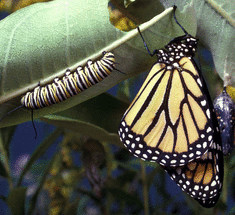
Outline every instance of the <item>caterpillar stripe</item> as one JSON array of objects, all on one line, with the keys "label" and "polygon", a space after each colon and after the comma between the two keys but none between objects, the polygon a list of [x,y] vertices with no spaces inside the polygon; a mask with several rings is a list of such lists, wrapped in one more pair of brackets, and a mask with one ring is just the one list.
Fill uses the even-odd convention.
[{"label": "caterpillar stripe", "polygon": [[60,79],[56,77],[53,82],[49,84],[42,87],[40,86],[36,87],[33,91],[27,93],[23,96],[21,100],[21,104],[25,107],[29,109],[37,109],[52,105],[63,101],[83,91],[101,81],[110,74],[115,68],[115,58],[113,53],[109,52],[103,52],[103,56],[100,60],[93,62],[89,60],[84,68],[80,66],[72,73],[68,68],[66,71],[65,76]]}]

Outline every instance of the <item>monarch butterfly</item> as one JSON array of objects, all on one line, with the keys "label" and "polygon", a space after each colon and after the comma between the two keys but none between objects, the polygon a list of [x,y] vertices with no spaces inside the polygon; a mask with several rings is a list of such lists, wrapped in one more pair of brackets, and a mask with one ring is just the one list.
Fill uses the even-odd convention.
[{"label": "monarch butterfly", "polygon": [[53,104],[58,103],[67,99],[81,92],[104,79],[106,77],[115,69],[115,58],[113,53],[104,51],[102,59],[92,63],[92,60],[88,60],[87,64],[83,69],[80,65],[76,70],[77,71],[71,72],[68,68],[66,71],[65,76],[60,79],[56,77],[53,82],[42,87],[40,86],[36,87],[33,91],[28,92],[21,98],[21,104],[22,105],[7,113],[8,114],[23,107],[30,109],[37,109],[52,105]]},{"label": "monarch butterfly", "polygon": [[222,144],[223,154],[226,155],[230,154],[232,152],[234,145],[234,104],[231,98],[228,94],[225,86],[222,92],[219,96],[215,98],[214,102],[214,106],[219,125],[222,142]]},{"label": "monarch butterfly", "polygon": [[155,50],[152,54],[149,50],[139,29],[138,29],[148,53],[152,56],[156,54],[159,60],[152,67],[150,72],[136,96],[122,118],[118,132],[121,140],[131,153],[135,156],[147,161],[157,162],[168,172],[173,180],[185,191],[198,201],[203,207],[212,207],[216,202],[219,197],[222,186],[223,176],[223,157],[221,151],[221,144],[219,135],[216,129],[216,120],[211,100],[204,80],[199,69],[193,59],[197,46],[197,39],[191,36],[178,22],[175,15],[176,6],[174,6],[174,18],[176,22],[184,32],[186,34],[175,38],[166,45],[165,49]]}]

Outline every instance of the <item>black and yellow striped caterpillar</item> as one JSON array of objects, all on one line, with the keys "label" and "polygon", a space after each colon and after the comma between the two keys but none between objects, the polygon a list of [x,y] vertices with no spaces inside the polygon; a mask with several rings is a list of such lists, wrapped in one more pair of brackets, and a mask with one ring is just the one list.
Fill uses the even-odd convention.
[{"label": "black and yellow striped caterpillar", "polygon": [[53,83],[48,84],[42,87],[40,86],[36,87],[33,91],[27,93],[22,97],[21,102],[22,106],[31,109],[37,109],[52,105],[58,103],[67,99],[79,93],[101,81],[110,74],[115,67],[115,61],[114,54],[110,52],[103,52],[103,58],[97,61],[93,62],[90,60],[88,60],[87,64],[84,68],[80,66],[77,68],[75,72],[71,72],[68,68],[65,74],[61,79],[57,78],[54,79]]},{"label": "black and yellow striped caterpillar", "polygon": [[21,105],[7,113],[4,117],[0,119],[0,121],[7,115],[23,107],[30,109],[38,109],[58,103],[63,101],[79,93],[101,81],[110,74],[115,68],[115,58],[113,53],[103,51],[103,57],[99,60],[94,62],[89,59],[85,67],[80,66],[73,72],[69,69],[67,69],[65,75],[61,78],[55,78],[53,82],[48,84],[44,86],[38,86],[31,91],[27,92],[21,99]]},{"label": "black and yellow striped caterpillar", "polygon": [[67,69],[65,75],[61,78],[55,78],[53,82],[48,84],[44,86],[39,86],[35,87],[32,91],[27,92],[21,99],[21,105],[12,110],[8,112],[1,118],[0,117],[0,122],[8,115],[15,111],[24,107],[32,110],[32,121],[36,136],[35,137],[36,139],[37,134],[35,126],[33,122],[33,110],[38,109],[58,103],[59,103],[75,95],[76,95],[99,82],[109,75],[110,75],[113,70],[116,70],[122,73],[122,72],[115,68],[115,58],[113,53],[104,51],[103,56],[100,60],[93,62],[92,60],[88,60],[86,65],[83,67],[79,66],[73,73],[70,69]]}]

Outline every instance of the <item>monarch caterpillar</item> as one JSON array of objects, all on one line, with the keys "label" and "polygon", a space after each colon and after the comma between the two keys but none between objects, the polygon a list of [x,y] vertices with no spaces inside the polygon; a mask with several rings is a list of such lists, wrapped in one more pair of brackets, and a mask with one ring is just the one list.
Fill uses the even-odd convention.
[{"label": "monarch caterpillar", "polygon": [[222,142],[222,144],[223,154],[226,155],[230,154],[232,152],[234,145],[234,113],[234,104],[231,98],[228,94],[226,90],[225,86],[222,92],[219,96],[215,98],[214,102],[214,106],[219,125]]},{"label": "monarch caterpillar", "polygon": [[58,78],[54,79],[54,82],[42,87],[38,86],[31,92],[27,92],[25,96],[23,96],[21,100],[21,104],[25,107],[31,109],[36,109],[45,107],[65,100],[81,92],[95,84],[99,82],[109,75],[115,67],[114,68],[115,60],[114,55],[110,52],[104,52],[102,59],[93,63],[91,60],[88,60],[87,64],[83,69],[80,65],[73,74],[68,68],[66,71],[65,76],[61,79]]},{"label": "monarch caterpillar", "polygon": [[44,86],[39,86],[33,89],[33,91],[27,92],[21,99],[21,105],[10,111],[3,116],[0,121],[8,115],[13,112],[19,109],[24,107],[32,110],[32,121],[35,132],[35,139],[37,136],[37,132],[33,120],[33,110],[41,108],[55,104],[63,101],[79,93],[101,81],[110,74],[114,69],[118,71],[115,67],[115,58],[113,53],[104,51],[103,56],[100,60],[93,62],[92,60],[88,60],[86,65],[84,68],[80,66],[73,72],[70,71],[70,69],[67,69],[65,75],[61,79],[57,78],[54,79],[53,83],[48,84]]},{"label": "monarch caterpillar", "polygon": [[152,56],[156,54],[159,60],[152,67],[148,75],[141,88],[122,118],[118,132],[121,140],[131,153],[135,156],[147,161],[157,162],[163,167],[182,190],[186,192],[199,202],[203,207],[211,207],[216,203],[221,191],[223,178],[223,156],[221,150],[221,143],[216,120],[211,100],[204,80],[199,69],[193,59],[197,46],[197,39],[191,36],[178,22],[175,15],[176,6],[174,6],[174,18],[176,22],[184,32],[185,35],[177,37],[170,41],[165,47],[165,49],[155,50],[152,54],[149,50],[139,29],[138,29],[148,53]]},{"label": "monarch caterpillar", "polygon": [[22,105],[7,113],[8,114],[23,107],[30,109],[37,109],[52,105],[53,104],[61,102],[81,92],[104,79],[106,77],[115,69],[115,58],[113,53],[104,51],[102,59],[98,60],[99,61],[92,62],[92,60],[88,60],[87,64],[83,69],[81,66],[77,67],[76,71],[72,72],[67,68],[65,75],[61,79],[57,78],[54,79],[53,83],[48,84],[44,86],[39,86],[33,89],[33,91],[27,92],[21,99],[21,104]]}]

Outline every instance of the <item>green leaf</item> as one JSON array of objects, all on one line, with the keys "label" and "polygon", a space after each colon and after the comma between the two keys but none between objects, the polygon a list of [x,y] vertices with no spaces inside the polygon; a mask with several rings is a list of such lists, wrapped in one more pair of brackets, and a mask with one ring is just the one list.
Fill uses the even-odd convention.
[{"label": "green leaf", "polygon": [[3,163],[2,165],[2,161],[0,161],[0,176],[5,177],[9,176],[8,175],[6,169],[5,170]]},{"label": "green leaf", "polygon": [[22,187],[19,187],[12,189],[8,196],[7,201],[8,205],[11,210],[12,215],[21,215],[25,214],[25,204],[26,188]]},{"label": "green leaf", "polygon": [[10,171],[9,153],[9,147],[11,140],[12,137],[15,131],[16,126],[10,126],[12,127],[5,128],[1,128],[0,131],[0,175],[8,178],[9,185],[12,186],[12,181]]},{"label": "green leaf", "polygon": [[[34,111],[34,118],[68,109],[105,91],[121,81],[146,70],[157,58],[150,58],[145,49],[142,41],[136,29],[127,33],[121,32],[113,27],[109,22],[109,17],[106,0],[92,1],[72,0],[68,1],[60,0],[56,0],[48,3],[35,4],[17,11],[0,22],[1,45],[0,50],[0,113],[2,117],[9,111],[20,105],[20,97],[30,90],[38,86],[39,81],[41,86],[52,82],[54,78],[63,76],[67,67],[74,71],[79,65],[83,66],[89,58],[95,60],[100,57],[103,50],[114,52],[117,63],[117,69],[125,73],[125,74],[115,71],[107,78],[76,96],[58,104],[38,110]],[[141,28],[152,49],[161,48],[174,37],[184,34],[172,17],[172,7],[165,11],[148,22],[142,25]],[[0,127],[8,126],[26,121],[31,119],[30,111],[24,108],[9,114],[0,123]],[[192,24],[186,27],[192,35],[195,34],[195,23],[193,17],[192,8],[188,7],[181,15],[178,11],[177,16],[182,25],[187,24],[189,19]]]},{"label": "green leaf", "polygon": [[12,127],[4,128],[0,129],[1,135],[2,135],[2,139],[4,146],[5,150],[6,148],[7,153],[9,153],[9,146],[12,138],[15,132],[16,126],[10,126]]},{"label": "green leaf", "polygon": [[74,107],[65,111],[56,114],[50,115],[45,116],[42,120],[46,122],[62,128],[68,129],[80,134],[88,136],[101,141],[111,141],[109,142],[120,144],[119,138],[117,134],[118,127],[122,116],[129,104],[123,102],[112,96],[108,94],[102,94],[98,96]]}]

